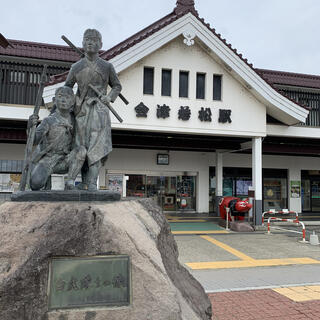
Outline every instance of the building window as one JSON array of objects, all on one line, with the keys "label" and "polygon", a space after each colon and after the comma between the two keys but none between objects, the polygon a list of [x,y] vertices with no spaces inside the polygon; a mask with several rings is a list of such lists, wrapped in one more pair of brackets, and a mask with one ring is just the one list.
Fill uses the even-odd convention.
[{"label": "building window", "polygon": [[162,72],[162,80],[161,95],[164,96],[171,96],[171,88],[172,76],[172,72],[171,70],[163,69]]},{"label": "building window", "polygon": [[205,76],[207,76],[203,73],[197,73],[196,86],[196,98],[199,99],[205,99]]},{"label": "building window", "polygon": [[222,94],[221,95],[222,89],[222,76],[220,75],[213,75],[213,100],[221,100]]},{"label": "building window", "polygon": [[24,83],[25,81],[25,73],[21,71],[10,71],[10,82],[13,83]]},{"label": "building window", "polygon": [[153,94],[154,90],[154,68],[149,67],[145,67],[144,70],[143,90],[143,93],[146,94]]},{"label": "building window", "polygon": [[185,71],[180,71],[179,78],[179,97],[183,97],[188,98],[188,94],[189,80],[189,72]]},{"label": "building window", "polygon": [[41,74],[37,73],[31,73],[30,71],[29,78],[29,83],[33,84],[37,84],[40,83],[41,78]]}]

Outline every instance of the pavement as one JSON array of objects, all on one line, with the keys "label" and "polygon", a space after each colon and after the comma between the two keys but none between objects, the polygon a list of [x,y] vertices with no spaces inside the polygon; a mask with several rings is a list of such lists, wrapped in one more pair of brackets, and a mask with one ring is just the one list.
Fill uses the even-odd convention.
[{"label": "pavement", "polygon": [[[271,236],[264,230],[248,233],[241,233],[227,232],[218,226],[213,219],[198,218],[194,225],[187,226],[193,223],[191,218],[184,219],[180,217],[171,220],[172,228],[181,232],[174,235],[179,249],[179,260],[202,285],[210,298],[213,308],[213,319],[320,319],[320,245],[313,246],[308,243],[301,243],[302,238],[301,227],[286,224],[271,226]],[[307,240],[313,231],[320,235],[320,226],[315,223],[307,227]],[[209,224],[215,224],[213,228],[208,228]],[[175,226],[180,220],[181,226]]]}]

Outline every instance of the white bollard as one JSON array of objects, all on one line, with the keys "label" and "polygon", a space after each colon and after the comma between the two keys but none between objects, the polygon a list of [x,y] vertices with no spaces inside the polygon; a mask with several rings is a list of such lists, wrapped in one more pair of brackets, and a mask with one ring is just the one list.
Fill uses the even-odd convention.
[{"label": "white bollard", "polygon": [[315,234],[315,232],[314,230],[312,235],[310,235],[310,244],[313,245],[319,245],[319,242],[318,235]]},{"label": "white bollard", "polygon": [[229,216],[230,208],[226,208],[226,230],[230,230],[229,227],[229,219],[228,221]]}]

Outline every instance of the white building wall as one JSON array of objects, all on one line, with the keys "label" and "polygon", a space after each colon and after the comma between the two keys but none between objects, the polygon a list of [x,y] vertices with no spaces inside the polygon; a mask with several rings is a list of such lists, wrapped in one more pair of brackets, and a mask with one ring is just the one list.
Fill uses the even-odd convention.
[{"label": "white building wall", "polygon": [[[124,106],[123,102],[118,98],[114,106],[124,120],[122,124],[113,118],[113,128],[186,133],[243,136],[266,136],[266,107],[253,96],[250,91],[237,80],[221,65],[210,56],[198,44],[188,47],[183,42],[183,37],[179,37],[133,65],[118,75],[123,87],[123,93],[130,102],[129,106]],[[143,95],[143,73],[144,67],[154,67],[154,95]],[[161,97],[161,75],[162,69],[172,69],[172,97]],[[189,98],[179,98],[179,71],[189,71]],[[197,72],[206,74],[206,92],[205,99],[196,99],[196,76]],[[213,74],[222,75],[222,101],[213,101]],[[157,104],[167,104],[171,109],[169,118],[159,120],[156,116]],[[232,123],[223,124],[218,122],[219,114],[219,109],[232,109],[231,119]],[[202,108],[211,108],[212,114],[212,122],[201,122],[198,118],[198,111]],[[137,118],[134,109],[142,101],[150,110],[147,118]],[[191,118],[187,121],[178,120],[178,111],[181,106],[189,106],[191,110]],[[255,121],[248,121],[244,119],[255,119]]]}]

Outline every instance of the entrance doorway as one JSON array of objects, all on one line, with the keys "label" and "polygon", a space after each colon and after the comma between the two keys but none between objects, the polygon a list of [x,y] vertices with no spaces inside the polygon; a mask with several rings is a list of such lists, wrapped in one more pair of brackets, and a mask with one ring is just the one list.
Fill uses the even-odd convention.
[{"label": "entrance doorway", "polygon": [[320,170],[303,170],[301,173],[302,178],[301,183],[301,190],[302,210],[304,212],[320,212]]},{"label": "entrance doorway", "polygon": [[147,174],[125,173],[126,189],[126,197],[144,197],[153,198],[156,203],[162,208],[163,212],[196,212],[196,173],[189,173],[187,174],[183,172],[165,173],[153,172]]},{"label": "entrance doorway", "polygon": [[312,178],[310,179],[302,179],[301,191],[302,201],[302,211],[307,212],[320,212],[320,179],[316,179]]}]

